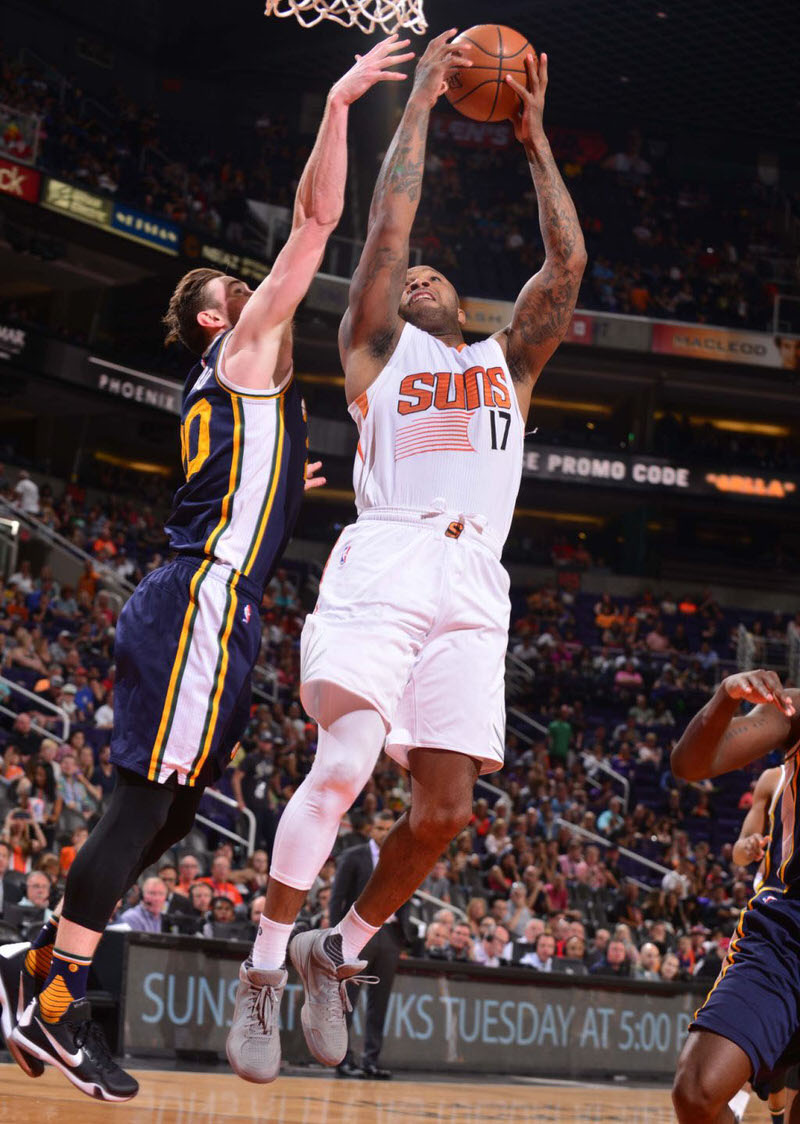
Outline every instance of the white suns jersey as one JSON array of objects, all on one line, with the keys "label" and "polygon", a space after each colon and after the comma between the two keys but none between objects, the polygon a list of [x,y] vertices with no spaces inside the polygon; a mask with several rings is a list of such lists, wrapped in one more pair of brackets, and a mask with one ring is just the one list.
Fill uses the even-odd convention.
[{"label": "white suns jersey", "polygon": [[521,479],[524,427],[513,383],[501,346],[491,338],[460,348],[448,347],[432,335],[406,323],[389,362],[365,393],[348,407],[359,429],[360,438],[354,465],[354,485],[358,514],[376,508],[396,508],[423,511],[444,510],[468,517],[480,517],[501,544],[508,536]]}]

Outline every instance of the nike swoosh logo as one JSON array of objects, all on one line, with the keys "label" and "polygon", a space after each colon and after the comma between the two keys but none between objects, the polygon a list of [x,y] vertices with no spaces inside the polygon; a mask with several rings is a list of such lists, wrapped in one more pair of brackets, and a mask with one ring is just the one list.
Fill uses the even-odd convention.
[{"label": "nike swoosh logo", "polygon": [[63,1048],[60,1044],[49,1032],[45,1024],[37,1017],[36,1022],[39,1027],[54,1049],[61,1059],[68,1065],[73,1068],[77,1067],[82,1063],[84,1055],[81,1048],[76,1053],[71,1054]]}]

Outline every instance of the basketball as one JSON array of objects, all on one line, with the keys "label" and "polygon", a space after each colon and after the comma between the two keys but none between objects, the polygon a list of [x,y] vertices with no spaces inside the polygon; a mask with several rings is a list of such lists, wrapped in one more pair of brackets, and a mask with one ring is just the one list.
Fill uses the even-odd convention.
[{"label": "basketball", "polygon": [[514,115],[519,105],[519,97],[505,82],[505,75],[510,74],[521,84],[526,85],[525,55],[534,49],[523,35],[506,26],[488,24],[475,26],[458,35],[452,42],[464,46],[468,51],[473,64],[471,68],[456,71],[450,78],[446,95],[451,104],[462,114],[477,121],[490,122],[508,119]]}]

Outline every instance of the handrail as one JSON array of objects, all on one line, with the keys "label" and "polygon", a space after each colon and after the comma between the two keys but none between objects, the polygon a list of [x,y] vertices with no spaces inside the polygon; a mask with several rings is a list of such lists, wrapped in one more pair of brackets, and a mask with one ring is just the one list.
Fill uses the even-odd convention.
[{"label": "handrail", "polygon": [[111,584],[116,586],[129,597],[134,591],[134,585],[118,575],[110,568],[60,534],[32,515],[23,511],[7,499],[0,497],[0,505],[12,513],[36,535],[73,558],[84,563],[90,562],[100,577]]},{"label": "handrail", "polygon": [[[560,817],[555,817],[555,822],[571,831],[600,845],[606,847],[614,845],[613,841],[570,822]],[[618,847],[621,854],[664,875],[672,873],[668,868],[645,857],[637,854],[626,847]]]},{"label": "handrail", "polygon": [[486,789],[498,798],[501,797],[509,801],[508,793],[487,781],[483,777],[479,777],[475,782],[475,786],[481,786]]},{"label": "handrail", "polygon": [[244,836],[218,824],[201,814],[196,815],[195,820],[208,826],[231,839],[246,843],[248,858],[252,855],[255,848],[256,828],[256,819],[254,813],[248,808],[241,809],[236,800],[211,787],[205,789],[205,794],[230,807],[234,808],[248,820],[248,835]]},{"label": "handrail", "polygon": [[535,674],[530,666],[510,651],[506,651],[506,665],[511,664],[515,672],[530,681],[535,680]]},{"label": "handrail", "polygon": [[536,729],[538,733],[547,737],[549,731],[545,726],[517,708],[512,707],[507,709],[507,713],[527,723]]},{"label": "handrail", "polygon": [[[26,698],[33,700],[39,709],[43,708],[53,712],[62,720],[62,731],[61,742],[68,742],[70,730],[70,721],[69,716],[65,710],[49,700],[45,699],[10,679],[0,675],[0,684],[22,695]],[[40,726],[32,720],[31,726],[46,737],[53,737],[53,732]],[[18,717],[18,712],[11,711],[3,706],[2,712],[8,714],[14,718]]]},{"label": "handrail", "polygon": [[621,784],[624,790],[623,805],[626,815],[629,809],[630,793],[630,781],[622,774],[609,765],[606,761],[596,758],[587,752],[583,752],[580,756],[588,774],[589,771],[588,764],[590,764],[600,771],[610,776]]},{"label": "handrail", "polygon": [[467,916],[466,912],[458,907],[424,891],[417,889],[411,896],[411,901],[415,898],[420,898],[428,903],[436,905],[440,908],[448,909],[461,919],[467,920]]}]

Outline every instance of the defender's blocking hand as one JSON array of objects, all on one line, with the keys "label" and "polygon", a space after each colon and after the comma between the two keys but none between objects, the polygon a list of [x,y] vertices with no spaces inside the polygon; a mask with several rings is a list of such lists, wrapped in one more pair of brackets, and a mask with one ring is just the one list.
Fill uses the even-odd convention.
[{"label": "defender's blocking hand", "polygon": [[377,83],[385,81],[402,81],[408,76],[404,73],[390,69],[415,57],[414,52],[399,53],[411,43],[409,39],[400,40],[395,33],[377,44],[365,55],[356,55],[356,64],[334,84],[329,95],[330,100],[339,100],[346,105],[352,104]]}]

